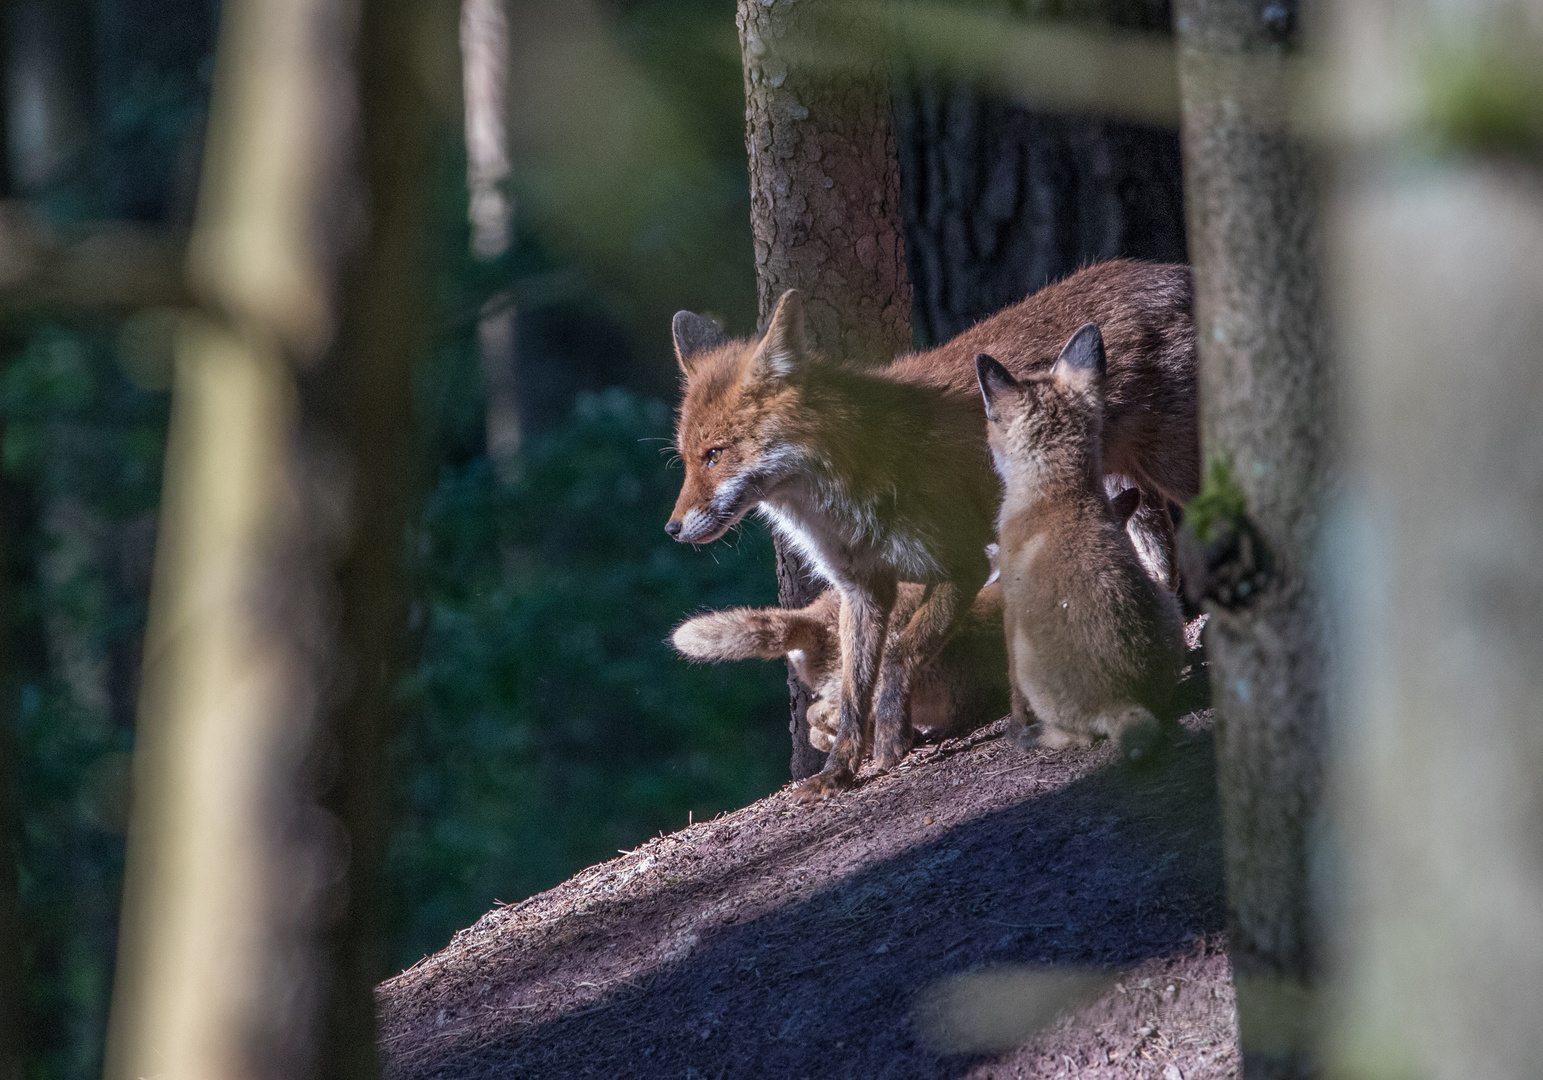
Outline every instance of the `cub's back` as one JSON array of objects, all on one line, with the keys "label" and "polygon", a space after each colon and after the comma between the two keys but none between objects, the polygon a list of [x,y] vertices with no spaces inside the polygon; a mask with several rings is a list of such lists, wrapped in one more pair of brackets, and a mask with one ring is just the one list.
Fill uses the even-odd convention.
[{"label": "cub's back", "polygon": [[1001,533],[1004,599],[1009,638],[1021,631],[1031,646],[1036,678],[1090,706],[1123,699],[1160,706],[1176,681],[1183,658],[1182,620],[1171,595],[1156,586],[1141,565],[1123,527],[1092,504],[1092,493],[1080,500],[1042,504],[1005,522]]}]

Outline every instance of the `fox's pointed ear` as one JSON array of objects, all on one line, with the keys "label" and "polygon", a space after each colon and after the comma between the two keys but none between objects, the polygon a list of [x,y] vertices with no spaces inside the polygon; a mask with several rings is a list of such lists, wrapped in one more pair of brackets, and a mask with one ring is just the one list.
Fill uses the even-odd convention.
[{"label": "fox's pointed ear", "polygon": [[1059,386],[1075,389],[1085,389],[1103,380],[1106,369],[1106,358],[1102,336],[1098,326],[1092,322],[1082,325],[1070,338],[1051,370],[1051,374]]},{"label": "fox's pointed ear", "polygon": [[692,312],[683,310],[676,313],[672,322],[672,334],[677,359],[684,373],[690,375],[692,359],[699,354],[719,347],[727,343],[729,338],[716,323]]},{"label": "fox's pointed ear", "polygon": [[753,356],[751,371],[756,377],[766,380],[784,379],[790,376],[808,352],[805,334],[803,300],[802,294],[796,290],[787,290],[781,297],[768,324],[766,331]]},{"label": "fox's pointed ear", "polygon": [[987,354],[978,354],[975,359],[978,379],[985,404],[988,419],[995,421],[998,417],[997,407],[1005,393],[1017,389],[1019,384],[1005,367]]}]

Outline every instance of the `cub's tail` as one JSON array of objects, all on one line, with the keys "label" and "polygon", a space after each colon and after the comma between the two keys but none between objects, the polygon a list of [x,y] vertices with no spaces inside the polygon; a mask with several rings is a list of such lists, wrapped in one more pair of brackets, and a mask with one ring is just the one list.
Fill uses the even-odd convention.
[{"label": "cub's tail", "polygon": [[675,629],[670,640],[675,650],[689,659],[701,662],[713,662],[744,659],[781,659],[793,650],[814,648],[824,634],[824,626],[801,611],[776,608],[737,608],[703,614],[687,620]]}]

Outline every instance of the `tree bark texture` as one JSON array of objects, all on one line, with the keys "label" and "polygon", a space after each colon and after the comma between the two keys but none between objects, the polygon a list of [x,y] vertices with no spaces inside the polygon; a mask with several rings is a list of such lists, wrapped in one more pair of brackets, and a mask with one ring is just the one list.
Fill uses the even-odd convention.
[{"label": "tree bark texture", "polygon": [[451,119],[425,72],[457,74],[458,5],[452,0],[365,0],[361,8],[359,74],[363,169],[371,221],[363,251],[347,275],[341,298],[339,342],[332,359],[305,388],[314,422],[343,436],[350,487],[346,542],[337,565],[339,666],[334,679],[335,700],[324,719],[324,735],[336,756],[334,780],[324,800],[348,835],[346,904],[332,922],[327,941],[331,982],[323,1010],[317,1054],[319,1073],[335,1080],[370,1080],[380,1074],[373,987],[389,974],[384,939],[385,859],[392,815],[388,747],[398,725],[398,687],[406,660],[408,610],[405,540],[415,486],[412,372],[426,341],[431,312],[428,300],[433,262],[428,232],[437,137]]},{"label": "tree bark texture", "polygon": [[913,73],[897,86],[896,111],[906,248],[915,297],[914,326],[920,344],[944,342],[983,318],[1090,263],[1121,256],[1165,262],[1187,262],[1179,138],[1176,131],[1102,119],[1039,114],[984,96],[970,85],[935,74]]},{"label": "tree bark texture", "polygon": [[[911,288],[907,272],[889,81],[876,26],[860,14],[839,14],[831,0],[739,0],[737,22],[743,58],[752,221],[761,329],[784,291],[795,288],[804,292],[807,327],[813,345],[828,356],[859,364],[879,364],[911,349]],[[823,756],[809,746],[805,712],[809,699],[789,673],[793,699],[791,767],[795,779],[814,774],[823,764]],[[786,607],[811,602],[820,587],[790,550],[778,545],[779,598]],[[851,66],[836,71],[801,62],[808,42],[835,34],[850,44]]]},{"label": "tree bark texture", "polygon": [[1233,952],[1246,1071],[1250,1077],[1308,1075],[1314,1067],[1306,1046],[1307,996],[1317,975],[1318,960],[1309,890],[1309,867],[1320,802],[1328,662],[1321,594],[1312,574],[1315,548],[1334,469],[1334,408],[1320,263],[1317,178],[1304,146],[1286,130],[1285,58],[1294,38],[1295,6],[1248,0],[1176,0],[1175,17],[1181,52],[1183,131],[1190,249],[1195,267],[1203,448],[1207,461],[1226,469],[1246,499],[1246,516],[1268,549],[1274,576],[1250,604],[1234,610],[1213,603],[1207,629]]},{"label": "tree bark texture", "polygon": [[1351,130],[1329,221],[1345,380],[1349,477],[1346,541],[1333,549],[1343,589],[1349,668],[1330,794],[1338,858],[1337,980],[1330,1046],[1335,1076],[1517,1079],[1537,1075],[1543,1055],[1543,845],[1543,661],[1543,603],[1539,573],[1543,503],[1543,175],[1532,130],[1489,126],[1468,95],[1482,89],[1495,115],[1538,118],[1537,103],[1505,75],[1543,65],[1543,4],[1478,4],[1462,8],[1460,24],[1441,3],[1338,0],[1330,8],[1334,113]]}]

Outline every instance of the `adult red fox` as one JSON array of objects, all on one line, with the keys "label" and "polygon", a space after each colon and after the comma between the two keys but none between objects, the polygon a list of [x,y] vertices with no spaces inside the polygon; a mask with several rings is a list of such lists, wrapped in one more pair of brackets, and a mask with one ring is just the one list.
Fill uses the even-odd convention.
[{"label": "adult red fox", "polygon": [[977,357],[978,379],[987,412],[989,446],[1005,487],[999,523],[999,562],[1012,693],[1012,739],[1020,745],[1081,746],[1103,736],[1118,739],[1127,758],[1142,758],[1161,741],[1164,723],[1170,723],[1187,650],[1182,617],[1173,592],[1156,584],[1142,566],[1118,511],[1106,496],[1099,456],[1105,355],[1097,325],[1088,324],[1074,334],[1049,372],[1018,381],[987,354]]},{"label": "adult red fox", "polygon": [[[665,530],[678,541],[701,544],[718,539],[753,507],[839,592],[843,677],[837,734],[824,770],[804,783],[800,798],[822,798],[851,785],[863,753],[866,716],[874,708],[874,757],[880,769],[896,765],[913,742],[908,709],[912,675],[944,645],[988,575],[984,547],[991,539],[1000,496],[985,444],[984,411],[974,370],[974,355],[990,350],[1023,376],[1048,365],[1073,330],[1091,320],[1106,326],[1109,366],[1105,403],[1105,469],[1129,477],[1143,493],[1133,527],[1150,533],[1157,549],[1172,549],[1167,500],[1187,501],[1198,489],[1199,463],[1191,286],[1188,268],[1118,261],[1087,268],[992,317],[935,350],[903,357],[882,369],[857,372],[812,353],[804,339],[801,296],[784,293],[762,338],[728,341],[706,321],[683,311],[674,319],[677,353],[686,381],[675,441],[685,466],[685,483]],[[886,650],[889,620],[900,580],[926,585],[923,600]]]}]

